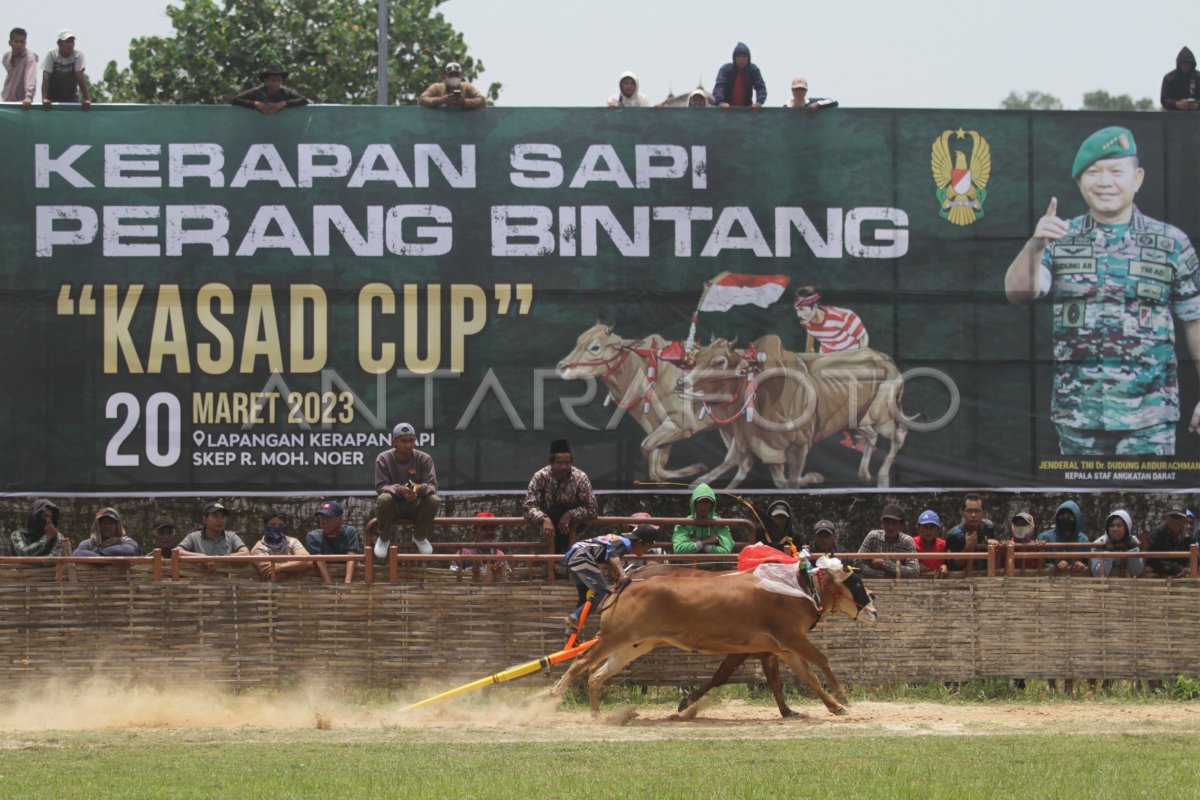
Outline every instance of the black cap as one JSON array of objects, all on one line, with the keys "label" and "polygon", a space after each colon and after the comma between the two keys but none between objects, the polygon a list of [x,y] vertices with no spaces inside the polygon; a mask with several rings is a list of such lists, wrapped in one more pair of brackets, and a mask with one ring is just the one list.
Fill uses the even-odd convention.
[{"label": "black cap", "polygon": [[1166,510],[1165,515],[1168,516],[1174,516],[1187,517],[1187,511],[1181,506],[1171,506]]},{"label": "black cap", "polygon": [[211,513],[218,512],[228,513],[228,509],[218,501],[212,501],[204,505],[202,511],[202,515],[207,515]]},{"label": "black cap", "polygon": [[831,535],[835,535],[835,528],[832,522],[825,520],[819,520],[814,527],[814,535],[818,535],[823,532],[827,532]]},{"label": "black cap", "polygon": [[888,518],[903,521],[905,518],[904,512],[900,505],[893,503],[888,503],[884,508],[881,514],[881,519],[885,519]]},{"label": "black cap", "polygon": [[550,455],[553,455],[561,453],[571,454],[571,449],[568,440],[564,439],[555,439],[550,446]]},{"label": "black cap", "polygon": [[284,80],[288,78],[288,73],[282,69],[280,65],[276,63],[272,63],[265,68],[259,75],[260,80],[265,80],[266,77],[270,75],[279,75]]},{"label": "black cap", "polygon": [[641,541],[652,543],[656,541],[656,535],[658,531],[653,527],[649,525],[639,525],[629,534],[634,538]]},{"label": "black cap", "polygon": [[156,532],[165,527],[175,528],[176,526],[172,518],[165,516],[158,516],[153,523],[153,530]]}]

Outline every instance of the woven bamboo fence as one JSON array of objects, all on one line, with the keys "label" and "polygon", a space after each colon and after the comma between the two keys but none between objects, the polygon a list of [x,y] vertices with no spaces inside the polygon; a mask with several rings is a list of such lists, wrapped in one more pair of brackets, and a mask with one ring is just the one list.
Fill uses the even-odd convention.
[{"label": "woven bamboo fence", "polygon": [[[473,679],[556,650],[562,645],[562,617],[576,603],[575,589],[563,582],[472,583],[455,581],[443,570],[418,570],[410,582],[324,586],[308,578],[278,584],[254,580],[245,565],[212,575],[189,569],[180,581],[152,581],[144,564],[121,575],[102,567],[76,567],[65,581],[54,581],[53,568],[9,568],[0,575],[0,679],[30,680],[50,674],[80,678],[107,669],[165,680],[185,679],[240,688],[314,681],[335,686],[391,688]],[[1150,679],[1200,673],[1200,581],[1002,577],[939,581],[872,581],[880,622],[870,627],[837,615],[823,622],[810,634],[844,682],[870,685],[998,677]],[[710,675],[721,658],[661,650],[632,664],[617,681],[645,685],[691,685]],[[759,667],[747,665],[734,680],[760,681]]]}]

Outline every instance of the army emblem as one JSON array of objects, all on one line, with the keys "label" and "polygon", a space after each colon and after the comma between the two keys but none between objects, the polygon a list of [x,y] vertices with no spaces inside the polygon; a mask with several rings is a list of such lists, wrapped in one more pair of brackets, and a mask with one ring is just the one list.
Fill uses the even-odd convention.
[{"label": "army emblem", "polygon": [[931,171],[938,190],[936,194],[940,204],[940,215],[954,225],[963,226],[971,224],[984,215],[983,207],[991,168],[990,145],[978,131],[965,131],[960,127],[957,131],[946,130],[933,141],[931,156]]}]

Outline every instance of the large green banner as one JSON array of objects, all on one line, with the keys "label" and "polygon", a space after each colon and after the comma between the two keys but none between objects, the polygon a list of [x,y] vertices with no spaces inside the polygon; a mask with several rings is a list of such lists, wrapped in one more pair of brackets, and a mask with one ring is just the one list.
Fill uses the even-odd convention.
[{"label": "large green banner", "polygon": [[490,109],[474,112],[315,106],[266,117],[235,108],[137,107],[47,112],[0,108],[4,171],[0,329],[6,380],[0,480],[7,493],[370,493],[375,455],[389,447],[392,425],[409,420],[436,461],[441,490],[520,490],[546,458],[550,439],[569,438],[577,462],[603,490],[707,480],[721,488],[1194,487],[1199,470],[1200,277],[1191,244],[1200,234],[1200,118],[1195,115],[907,110],[729,113],[706,110]]}]

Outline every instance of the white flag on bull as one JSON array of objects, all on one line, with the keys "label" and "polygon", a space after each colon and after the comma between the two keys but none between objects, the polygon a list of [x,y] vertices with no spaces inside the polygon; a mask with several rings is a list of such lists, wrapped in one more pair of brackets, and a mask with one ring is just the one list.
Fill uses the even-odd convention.
[{"label": "white flag on bull", "polygon": [[706,282],[696,310],[693,314],[685,350],[690,352],[695,344],[697,313],[703,311],[727,311],[736,306],[751,305],[767,308],[782,297],[789,283],[789,277],[784,275],[756,275],[724,271]]}]

